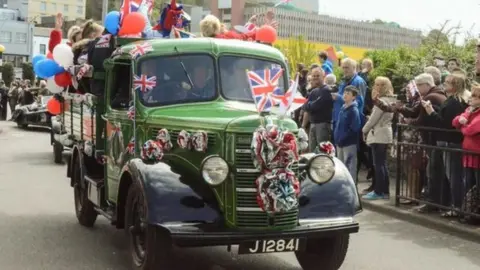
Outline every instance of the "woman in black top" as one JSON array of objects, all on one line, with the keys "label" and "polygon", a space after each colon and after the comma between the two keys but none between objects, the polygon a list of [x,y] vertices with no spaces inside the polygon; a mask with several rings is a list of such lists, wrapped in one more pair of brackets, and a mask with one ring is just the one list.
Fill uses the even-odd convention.
[{"label": "woman in black top", "polygon": [[[428,115],[427,121],[431,122],[430,126],[452,131],[437,132],[437,146],[445,147],[455,149],[462,149],[461,145],[463,138],[462,134],[456,130],[452,125],[452,121],[456,116],[461,114],[467,107],[469,96],[465,89],[466,85],[465,78],[460,75],[453,74],[447,76],[444,83],[446,93],[448,97],[436,113],[431,104],[427,101],[422,101],[422,105],[425,109]],[[444,185],[443,191],[449,189],[450,201],[451,206],[456,209],[460,209],[463,197],[463,183],[462,156],[461,152],[456,152],[445,150],[443,157],[446,177],[450,185]],[[457,212],[449,211],[443,214],[447,217],[456,216]],[[444,179],[439,179],[438,184],[444,184]]]}]

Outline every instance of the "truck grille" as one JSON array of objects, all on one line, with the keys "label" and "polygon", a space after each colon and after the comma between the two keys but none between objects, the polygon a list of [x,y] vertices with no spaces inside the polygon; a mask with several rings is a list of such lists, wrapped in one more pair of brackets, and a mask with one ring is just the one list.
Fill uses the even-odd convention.
[{"label": "truck grille", "polygon": [[236,199],[236,225],[239,227],[258,228],[273,227],[292,227],[297,224],[298,214],[298,208],[285,213],[280,213],[270,217],[264,212],[259,207],[256,200],[256,186],[255,181],[260,174],[255,168],[252,159],[250,146],[252,138],[252,135],[248,134],[240,134],[235,136],[235,166],[236,170],[235,175]]},{"label": "truck grille", "polygon": [[[171,141],[174,147],[174,148],[179,146],[177,144],[177,140],[179,133],[182,131],[180,130],[168,130],[171,138]],[[208,146],[209,148],[214,146],[216,143],[216,136],[218,136],[214,133],[208,133],[207,131],[208,137]],[[156,138],[160,129],[161,128],[153,128],[151,134],[151,138],[154,139]],[[193,131],[188,130],[187,131],[191,133]]]}]

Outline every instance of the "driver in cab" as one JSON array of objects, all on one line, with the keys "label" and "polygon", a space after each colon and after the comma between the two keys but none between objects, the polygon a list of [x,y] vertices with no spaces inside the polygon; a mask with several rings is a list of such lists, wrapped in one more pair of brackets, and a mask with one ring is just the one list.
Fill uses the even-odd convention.
[{"label": "driver in cab", "polygon": [[184,71],[182,66],[178,64],[179,68],[171,68],[171,66],[157,67],[157,63],[154,61],[150,61],[145,64],[143,73],[150,77],[151,76],[156,76],[156,85],[154,89],[143,96],[144,101],[150,104],[154,103],[173,104],[186,101],[200,101],[209,100],[215,96],[216,89],[214,75],[213,65],[198,63],[191,65],[191,67],[186,66],[186,72]]}]

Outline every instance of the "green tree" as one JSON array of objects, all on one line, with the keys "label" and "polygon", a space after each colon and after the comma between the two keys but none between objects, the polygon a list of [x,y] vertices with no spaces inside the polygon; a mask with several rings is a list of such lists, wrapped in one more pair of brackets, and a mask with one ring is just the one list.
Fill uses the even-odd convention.
[{"label": "green tree", "polygon": [[473,36],[467,35],[462,45],[457,45],[457,37],[461,30],[459,26],[450,27],[446,21],[440,28],[432,30],[423,40],[419,48],[413,48],[402,46],[395,49],[383,50],[375,50],[367,52],[365,56],[373,60],[375,68],[370,75],[371,82],[376,76],[385,76],[390,78],[396,91],[398,91],[417,75],[421,73],[426,66],[433,65],[433,60],[436,55],[441,55],[447,59],[455,57],[462,62],[462,67],[467,73],[469,78],[473,78],[475,64],[476,40]]},{"label": "green tree", "polygon": [[35,76],[32,64],[32,63],[27,62],[29,63],[22,63],[22,69],[23,79],[28,79],[32,82],[36,81],[35,80]]},{"label": "green tree", "polygon": [[294,38],[290,38],[287,43],[282,46],[280,45],[275,45],[275,47],[281,51],[285,56],[288,60],[289,68],[290,75],[293,77],[296,71],[296,66],[299,62],[308,65],[316,58],[317,52],[315,48],[314,44],[308,42],[301,36]]},{"label": "green tree", "polygon": [[2,78],[6,85],[9,86],[13,82],[14,78],[14,68],[13,64],[9,62],[5,62],[2,67]]}]

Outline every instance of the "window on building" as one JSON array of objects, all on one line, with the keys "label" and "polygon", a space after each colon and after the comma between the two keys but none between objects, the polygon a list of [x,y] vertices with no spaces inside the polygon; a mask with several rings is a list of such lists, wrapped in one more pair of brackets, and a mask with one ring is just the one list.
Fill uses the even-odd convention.
[{"label": "window on building", "polygon": [[43,2],[40,2],[40,11],[46,11],[47,9],[47,5],[45,1],[41,1]]},{"label": "window on building", "polygon": [[63,7],[64,12],[68,12],[69,10],[69,6],[66,4],[64,4],[64,9]]},{"label": "window on building", "polygon": [[16,33],[15,38],[15,43],[19,43],[23,44],[27,42],[27,34],[25,33]]},{"label": "window on building", "polygon": [[7,31],[0,31],[0,42],[6,42],[10,43],[12,40],[12,33]]},{"label": "window on building", "polygon": [[15,20],[15,14],[11,12],[0,12],[0,20]]},{"label": "window on building", "polygon": [[45,55],[46,53],[46,44],[40,44],[39,47],[39,53]]},{"label": "window on building", "polygon": [[83,6],[77,6],[77,13],[79,14],[83,14]]},{"label": "window on building", "polygon": [[52,7],[53,11],[56,11],[57,9],[57,4],[56,3],[52,3]]}]

